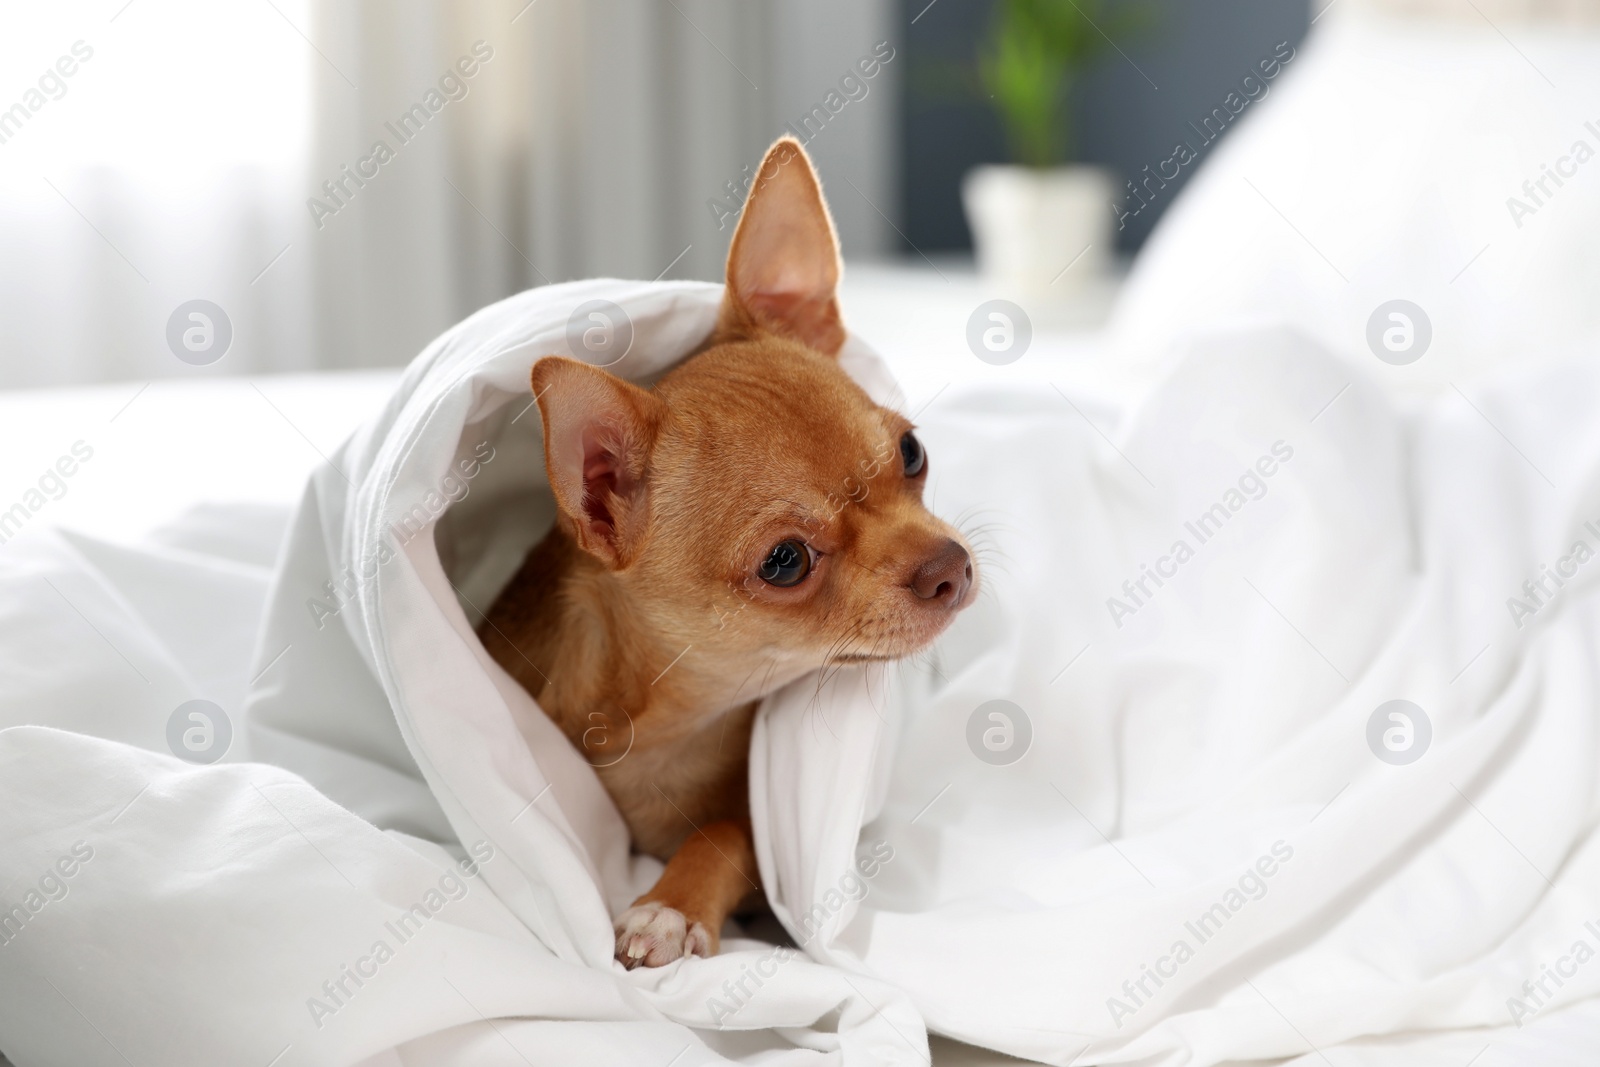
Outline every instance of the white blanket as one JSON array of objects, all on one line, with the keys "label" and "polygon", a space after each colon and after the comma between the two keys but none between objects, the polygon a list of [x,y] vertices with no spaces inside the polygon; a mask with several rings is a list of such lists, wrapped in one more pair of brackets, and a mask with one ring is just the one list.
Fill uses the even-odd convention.
[{"label": "white blanket", "polygon": [[[185,554],[129,554],[81,538],[25,537],[6,547],[17,606],[6,625],[7,723],[41,723],[0,732],[0,899],[23,908],[0,952],[0,1047],[20,1063],[172,1062],[351,1063],[389,1054],[377,1062],[478,1063],[515,1052],[541,1063],[782,1062],[921,1062],[927,1045],[919,1016],[904,993],[761,945],[732,942],[717,959],[631,974],[612,964],[611,916],[654,880],[659,864],[629,856],[626,830],[592,772],[525,694],[485,657],[456,595],[484,607],[550,517],[527,374],[535,357],[565,350],[568,318],[583,301],[604,296],[628,308],[636,336],[619,372],[647,378],[688,353],[710,330],[720,286],[594,282],[532,291],[483,311],[430,346],[405,377],[391,405],[311,478],[261,621],[260,591],[238,574],[212,575]],[[168,749],[168,717],[195,696],[231,710],[237,750],[303,774],[257,764],[189,765],[136,748]],[[249,697],[203,676],[237,646],[241,628],[258,648]],[[219,726],[183,716],[174,737]],[[452,564],[442,567],[432,525],[449,511],[438,540]],[[885,376],[858,345],[862,374]]]},{"label": "white blanket", "polygon": [[[927,1027],[1048,1063],[1198,1064],[1295,1055],[1368,1036],[1436,1031],[1500,1050],[1583,1017],[1600,985],[1600,859],[1593,840],[1597,746],[1594,577],[1600,515],[1600,372],[1582,365],[1457,396],[1404,417],[1366,380],[1289,333],[1264,331],[1205,342],[1135,411],[1109,412],[1056,390],[955,390],[920,417],[933,462],[932,504],[977,530],[985,592],[929,657],[890,672],[853,671],[777,694],[759,716],[750,776],[758,855],[773,907],[804,955],[734,940],[718,958],[626,972],[612,963],[610,916],[654,879],[587,765],[477,645],[472,625],[550,517],[525,377],[534,357],[564,350],[568,315],[582,301],[604,297],[627,309],[637,336],[619,371],[646,380],[699,343],[712,323],[716,286],[598,282],[536,290],[485,310],[436,342],[409,371],[390,406],[312,477],[264,608],[260,561],[197,555],[180,544],[137,552],[42,532],[4,546],[0,759],[0,907],[22,909],[0,942],[0,1048],[19,1063],[925,1063]],[[224,762],[192,765],[163,754],[207,722],[172,715],[196,696],[221,705],[235,735]],[[1368,727],[1380,704],[1412,701],[1411,740],[1423,755],[1406,764]],[[849,365],[881,397],[891,396],[870,353],[852,340]],[[1423,1062],[1428,1041],[1411,1037],[1392,1060],[1361,1044],[1361,1062]]]}]

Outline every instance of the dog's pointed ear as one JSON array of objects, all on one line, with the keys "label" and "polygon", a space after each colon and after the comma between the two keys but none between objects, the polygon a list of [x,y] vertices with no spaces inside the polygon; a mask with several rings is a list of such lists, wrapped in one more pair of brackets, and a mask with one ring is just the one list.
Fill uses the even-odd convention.
[{"label": "dog's pointed ear", "polygon": [[771,146],[751,187],[730,247],[726,271],[726,288],[715,337],[719,341],[746,339],[766,330],[796,340],[826,354],[835,356],[846,338],[835,294],[841,271],[839,249],[835,231],[811,162],[798,140],[785,136]]},{"label": "dog's pointed ear", "polygon": [[568,521],[579,546],[613,569],[625,568],[637,555],[647,524],[647,467],[661,417],[660,402],[652,394],[590,365],[554,355],[540,360],[532,368],[530,381],[542,418],[547,474],[560,511]]}]

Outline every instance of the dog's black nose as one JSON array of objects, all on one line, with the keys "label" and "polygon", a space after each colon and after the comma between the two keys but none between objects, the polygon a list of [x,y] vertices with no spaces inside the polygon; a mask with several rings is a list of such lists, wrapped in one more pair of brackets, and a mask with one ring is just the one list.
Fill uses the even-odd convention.
[{"label": "dog's black nose", "polygon": [[919,599],[938,602],[949,608],[955,608],[962,603],[971,584],[972,576],[971,559],[963,546],[951,538],[930,558],[923,563],[913,572],[908,585]]}]

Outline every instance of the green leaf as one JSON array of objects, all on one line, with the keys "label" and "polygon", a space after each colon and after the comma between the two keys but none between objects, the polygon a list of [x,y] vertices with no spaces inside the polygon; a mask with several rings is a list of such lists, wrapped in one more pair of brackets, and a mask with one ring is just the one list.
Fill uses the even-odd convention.
[{"label": "green leaf", "polygon": [[988,38],[978,47],[977,66],[979,81],[999,115],[1014,160],[1042,168],[1064,161],[1072,151],[1071,95],[1074,84],[1087,68],[1113,49],[1108,32],[1132,37],[1155,23],[1151,9],[1124,4],[1113,7],[1105,0],[998,0]]}]

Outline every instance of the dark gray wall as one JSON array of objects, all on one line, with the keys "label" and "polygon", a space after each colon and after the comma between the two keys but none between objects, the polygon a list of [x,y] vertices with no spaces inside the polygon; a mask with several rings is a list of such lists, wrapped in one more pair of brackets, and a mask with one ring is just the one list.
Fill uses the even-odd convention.
[{"label": "dark gray wall", "polygon": [[[1194,128],[1232,93],[1282,41],[1298,47],[1309,26],[1309,0],[1116,0],[1140,4],[1153,15],[1154,27],[1138,38],[1116,41],[1128,58],[1111,51],[1086,77],[1076,103],[1078,157],[1106,165],[1126,180],[1172,156],[1175,143],[1185,141],[1200,153],[1137,214],[1127,218],[1118,240],[1125,251],[1136,250],[1173,197],[1217,143],[1206,144]],[[901,0],[898,38],[907,42],[902,139],[902,231],[923,252],[963,250],[972,247],[958,195],[961,176],[974,164],[1007,160],[999,123],[988,105],[953,85],[952,64],[969,63],[990,22],[992,0]]]}]

